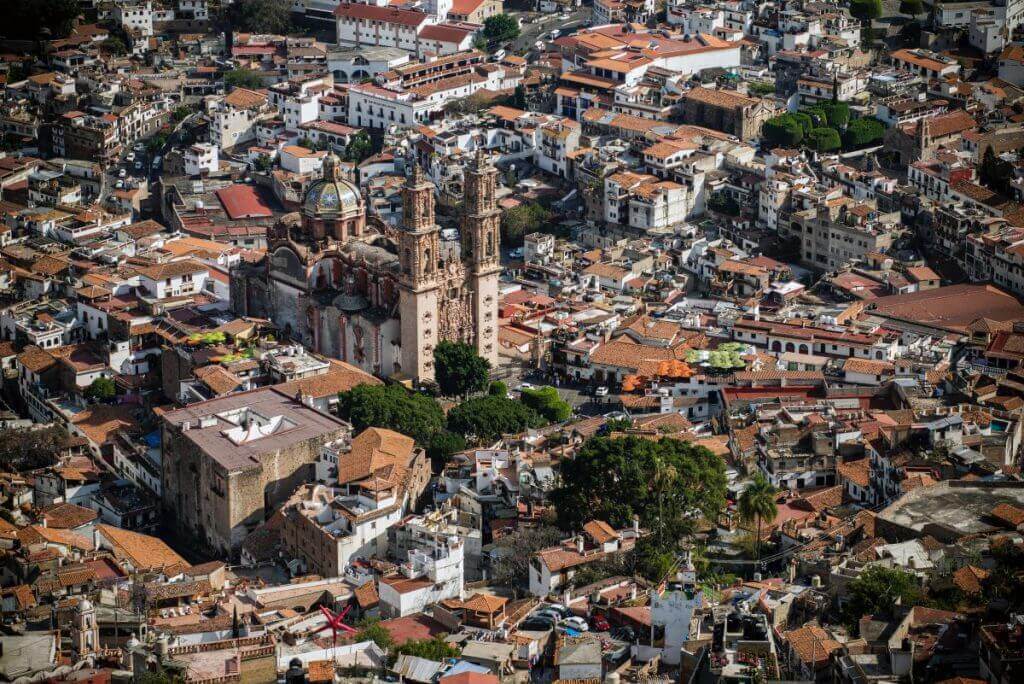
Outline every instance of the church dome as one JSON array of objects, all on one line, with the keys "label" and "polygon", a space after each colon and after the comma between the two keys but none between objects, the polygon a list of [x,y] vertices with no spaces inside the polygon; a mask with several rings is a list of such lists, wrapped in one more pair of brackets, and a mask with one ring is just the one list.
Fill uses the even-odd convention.
[{"label": "church dome", "polygon": [[324,162],[322,179],[313,183],[307,191],[303,204],[303,212],[306,216],[314,218],[323,217],[330,217],[362,211],[362,200],[358,187],[341,176],[340,161],[333,153],[328,155]]}]

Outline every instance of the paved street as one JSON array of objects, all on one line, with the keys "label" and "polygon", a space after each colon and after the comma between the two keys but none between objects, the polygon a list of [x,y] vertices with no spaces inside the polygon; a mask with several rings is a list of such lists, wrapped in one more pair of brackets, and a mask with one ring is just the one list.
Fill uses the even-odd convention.
[{"label": "paved street", "polygon": [[538,18],[531,23],[523,23],[520,36],[513,42],[511,51],[518,54],[524,54],[533,49],[534,44],[542,34],[546,34],[553,29],[559,29],[563,34],[589,23],[591,16],[591,10],[588,6],[577,10],[564,19],[556,15],[539,15],[535,13],[521,13],[517,15],[524,17],[533,16]]}]

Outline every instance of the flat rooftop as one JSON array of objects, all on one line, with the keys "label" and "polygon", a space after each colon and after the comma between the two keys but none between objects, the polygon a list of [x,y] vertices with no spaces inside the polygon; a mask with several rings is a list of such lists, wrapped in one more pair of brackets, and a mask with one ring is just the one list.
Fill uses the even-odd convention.
[{"label": "flat rooftop", "polygon": [[911,491],[880,512],[878,518],[921,533],[928,525],[938,525],[954,531],[961,536],[966,535],[992,533],[1002,529],[986,521],[994,506],[1003,503],[1024,507],[1024,483],[1011,482],[986,484],[976,482],[948,481],[929,487],[923,487]]},{"label": "flat rooftop", "polygon": [[349,425],[340,419],[305,405],[274,387],[265,387],[254,390],[230,395],[195,404],[164,414],[166,424],[182,427],[187,423],[189,428],[182,435],[228,471],[244,470],[258,465],[262,454],[271,453],[311,439],[350,429]]}]

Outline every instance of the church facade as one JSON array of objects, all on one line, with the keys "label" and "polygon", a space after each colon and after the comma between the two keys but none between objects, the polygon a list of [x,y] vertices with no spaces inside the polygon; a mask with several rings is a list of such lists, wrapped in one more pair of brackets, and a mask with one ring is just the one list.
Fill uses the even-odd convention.
[{"label": "church facade", "polygon": [[465,171],[465,210],[460,244],[443,243],[434,213],[434,186],[415,163],[403,189],[403,216],[397,228],[366,214],[365,204],[357,186],[342,177],[338,160],[331,156],[325,161],[323,178],[308,189],[300,211],[286,215],[268,231],[268,255],[258,267],[232,272],[232,304],[239,314],[269,317],[285,337],[301,342],[315,352],[346,361],[378,376],[429,380],[434,378],[433,350],[440,341],[461,341],[473,345],[482,357],[497,363],[497,317],[500,215],[495,196],[498,172],[483,153]]}]

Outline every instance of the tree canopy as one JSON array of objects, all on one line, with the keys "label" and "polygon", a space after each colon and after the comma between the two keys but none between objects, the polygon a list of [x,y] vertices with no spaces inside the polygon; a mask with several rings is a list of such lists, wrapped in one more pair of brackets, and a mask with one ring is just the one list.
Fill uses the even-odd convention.
[{"label": "tree canopy", "polygon": [[798,146],[803,139],[804,133],[802,123],[791,114],[784,114],[765,121],[762,128],[762,136],[770,147],[779,147],[792,148]]},{"label": "tree canopy", "polygon": [[358,625],[359,630],[355,637],[356,642],[372,641],[385,651],[388,651],[394,647],[394,639],[389,631],[380,624],[380,620],[376,618],[370,618],[362,620]]},{"label": "tree canopy", "polygon": [[434,434],[431,439],[427,448],[427,453],[436,472],[439,472],[450,457],[454,454],[465,449],[467,445],[462,435],[445,430]]},{"label": "tree canopy", "polygon": [[764,520],[774,520],[778,512],[776,501],[778,491],[761,472],[756,472],[752,482],[740,495],[737,506],[740,519],[746,523],[756,523],[756,530],[755,547],[757,551],[756,555],[760,558],[761,529]]},{"label": "tree canopy", "polygon": [[238,87],[250,89],[257,89],[263,87],[263,80],[259,73],[253,70],[247,69],[234,69],[224,74],[224,79],[225,85],[233,88]]},{"label": "tree canopy", "polygon": [[585,443],[574,458],[561,463],[561,484],[551,494],[558,513],[558,525],[565,530],[579,530],[587,520],[600,519],[620,528],[630,524],[637,515],[641,526],[651,531],[652,540],[660,548],[685,534],[699,518],[716,516],[725,503],[726,479],[723,461],[705,448],[669,438],[656,441],[631,436],[621,437],[594,437]]},{"label": "tree canopy", "polygon": [[526,235],[539,231],[550,219],[550,212],[538,203],[529,203],[519,205],[504,212],[501,217],[501,233],[503,242],[510,246],[521,246]]},{"label": "tree canopy", "polygon": [[434,398],[418,393],[411,392],[398,385],[358,385],[351,390],[339,393],[339,415],[351,423],[357,433],[369,427],[378,427],[390,429],[411,437],[420,445],[428,445],[435,434],[442,430],[444,423],[444,413]]},{"label": "tree canopy", "polygon": [[820,127],[811,130],[807,136],[807,143],[810,148],[822,152],[828,152],[840,149],[841,145],[841,140],[839,132],[835,129],[830,127]]},{"label": "tree canopy", "polygon": [[543,427],[547,422],[538,413],[521,402],[509,399],[503,396],[488,395],[482,397],[470,399],[450,410],[448,416],[448,427],[451,431],[482,440],[496,439],[505,434],[518,433],[530,428]]},{"label": "tree canopy", "polygon": [[460,649],[446,641],[439,635],[432,638],[409,640],[397,648],[397,654],[415,656],[437,662],[443,662],[451,658],[457,658],[460,654]]},{"label": "tree canopy", "polygon": [[561,398],[556,388],[549,386],[533,389],[526,389],[521,392],[522,403],[531,408],[550,422],[563,422],[572,416],[572,407]]},{"label": "tree canopy", "polygon": [[880,614],[889,615],[898,602],[907,607],[922,603],[923,594],[918,581],[914,575],[898,569],[872,565],[847,585],[846,600],[843,611],[846,624],[853,630],[857,630],[859,621],[862,616]]},{"label": "tree canopy", "polygon": [[85,390],[84,395],[88,398],[103,401],[107,401],[113,399],[117,395],[116,385],[112,379],[105,377],[97,377]]},{"label": "tree canopy", "polygon": [[856,149],[877,143],[882,140],[885,134],[885,125],[880,121],[872,117],[863,117],[851,122],[842,136],[843,144],[846,149]]},{"label": "tree canopy", "polygon": [[1012,194],[1010,184],[1014,179],[1015,173],[1013,164],[995,155],[992,147],[988,147],[985,152],[979,170],[979,178],[982,184],[1001,195],[1008,196]]},{"label": "tree canopy", "polygon": [[351,137],[348,144],[345,149],[344,159],[347,161],[358,163],[373,155],[374,147],[372,139],[368,133],[364,130],[360,130]]},{"label": "tree canopy", "polygon": [[0,30],[0,34],[12,39],[33,40],[39,37],[43,29],[49,29],[51,38],[60,38],[67,37],[73,29],[75,20],[82,12],[78,0],[33,0],[29,2],[11,2],[5,4],[5,28]]},{"label": "tree canopy", "polygon": [[528,584],[530,558],[536,551],[558,544],[563,535],[559,529],[548,524],[535,527],[519,527],[512,533],[499,538],[494,543],[495,548],[493,554],[496,559],[492,565],[492,578],[495,585],[510,588],[514,591]]},{"label": "tree canopy", "polygon": [[515,18],[504,13],[500,13],[487,18],[484,22],[483,34],[485,38],[493,43],[501,43],[513,40],[520,35],[520,28]]},{"label": "tree canopy", "polygon": [[924,12],[924,5],[922,0],[901,0],[899,7],[899,11],[904,14],[908,14],[914,16],[918,15]]},{"label": "tree canopy", "polygon": [[867,22],[871,20],[879,18],[883,12],[883,8],[881,0],[851,0],[850,5],[850,11],[853,16]]},{"label": "tree canopy", "polygon": [[278,0],[235,0],[231,7],[230,15],[235,29],[241,31],[265,34],[287,34],[292,28],[291,13],[289,5]]},{"label": "tree canopy", "polygon": [[442,393],[446,396],[465,396],[472,393],[483,391],[486,387],[491,366],[489,361],[478,355],[474,347],[466,343],[442,341],[434,349],[435,378]]},{"label": "tree canopy", "polygon": [[67,442],[67,435],[62,428],[55,426],[38,428],[13,428],[0,431],[0,469],[6,472],[17,472],[49,466],[56,463]]}]

